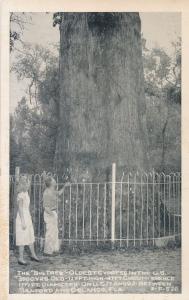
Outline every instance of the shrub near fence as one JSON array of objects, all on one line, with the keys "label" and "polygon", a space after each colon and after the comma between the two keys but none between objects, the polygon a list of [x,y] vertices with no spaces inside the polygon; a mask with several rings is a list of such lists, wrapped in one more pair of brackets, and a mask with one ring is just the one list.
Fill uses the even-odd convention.
[{"label": "shrub near fence", "polygon": [[[153,172],[152,173],[134,174],[129,174],[123,177],[120,182],[112,181],[114,182],[92,183],[85,182],[71,183],[66,186],[57,207],[59,232],[60,241],[63,246],[78,247],[82,248],[91,247],[108,247],[112,246],[119,247],[132,247],[153,246],[161,244],[161,241],[172,239],[179,239],[181,232],[181,177],[180,173],[174,173],[167,175],[163,173],[158,174]],[[42,196],[44,188],[43,176],[39,175],[31,175],[30,202],[31,211],[37,245],[42,248],[45,230],[43,216]],[[10,176],[10,245],[13,246],[15,242],[15,218],[17,210],[16,205],[16,187],[15,176]],[[63,183],[55,176],[57,181],[58,187],[62,187]]]}]

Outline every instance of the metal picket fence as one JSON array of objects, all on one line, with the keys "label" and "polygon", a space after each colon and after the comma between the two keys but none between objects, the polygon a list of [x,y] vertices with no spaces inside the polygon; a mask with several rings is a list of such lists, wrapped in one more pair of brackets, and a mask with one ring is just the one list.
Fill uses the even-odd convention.
[{"label": "metal picket fence", "polygon": [[[166,239],[175,239],[180,237],[181,233],[181,173],[172,173],[167,175],[163,173],[144,173],[128,174],[123,177],[121,181],[116,181],[114,165],[112,176],[112,181],[95,183],[83,182],[69,183],[64,189],[64,193],[59,199],[57,208],[59,232],[59,238],[62,245],[77,246],[82,247],[107,245],[107,247],[111,246],[122,247],[132,247],[153,246],[157,245]],[[30,205],[37,246],[42,247],[44,239],[45,231],[43,216],[43,211],[42,196],[44,189],[43,177],[38,174],[31,176],[31,187],[29,191],[30,197]],[[16,204],[16,183],[15,176],[10,176],[10,244],[12,247],[15,243],[15,219],[17,211]],[[63,183],[56,177],[58,187],[62,187]]]}]

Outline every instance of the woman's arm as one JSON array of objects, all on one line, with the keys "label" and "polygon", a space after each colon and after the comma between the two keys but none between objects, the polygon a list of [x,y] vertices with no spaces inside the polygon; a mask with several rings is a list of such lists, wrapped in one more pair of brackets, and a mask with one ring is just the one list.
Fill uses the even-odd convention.
[{"label": "woman's arm", "polygon": [[64,191],[64,187],[58,191],[57,192],[58,196],[61,196],[62,195]]},{"label": "woman's arm", "polygon": [[53,214],[52,210],[48,207],[44,207],[45,212],[47,212],[49,214]]},{"label": "woman's arm", "polygon": [[65,187],[71,184],[67,183],[65,183],[63,188],[58,191],[57,192],[58,196],[61,196],[63,194],[64,190]]},{"label": "woman's arm", "polygon": [[18,210],[20,217],[23,231],[24,230],[26,229],[26,225],[23,212],[23,199],[20,199],[18,202]]}]

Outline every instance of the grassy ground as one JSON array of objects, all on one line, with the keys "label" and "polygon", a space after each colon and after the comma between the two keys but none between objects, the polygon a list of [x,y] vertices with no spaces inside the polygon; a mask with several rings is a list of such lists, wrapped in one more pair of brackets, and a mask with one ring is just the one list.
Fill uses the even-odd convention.
[{"label": "grassy ground", "polygon": [[[52,258],[48,258],[41,256],[41,263],[30,262],[28,266],[24,267],[17,264],[17,259],[13,252],[10,252],[10,293],[181,293],[181,249],[162,249],[134,251],[97,251],[93,253],[85,253],[78,255],[72,255],[68,253]],[[96,273],[85,274],[89,271],[96,271]],[[21,289],[19,289],[19,280],[23,280],[20,284]],[[54,271],[58,271],[55,275]],[[25,285],[23,288],[23,281]]]}]

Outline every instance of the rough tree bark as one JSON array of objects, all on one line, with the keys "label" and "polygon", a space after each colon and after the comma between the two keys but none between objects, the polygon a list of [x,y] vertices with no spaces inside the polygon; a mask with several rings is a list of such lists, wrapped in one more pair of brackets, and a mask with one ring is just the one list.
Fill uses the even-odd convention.
[{"label": "rough tree bark", "polygon": [[99,181],[108,179],[112,162],[116,162],[118,169],[118,175],[123,171],[147,170],[149,166],[147,156],[147,135],[145,117],[145,105],[141,37],[141,27],[139,13],[64,13],[63,20],[60,26],[60,94],[59,127],[57,139],[55,161],[55,169],[60,175],[70,169],[72,181],[87,177],[88,180]]}]

